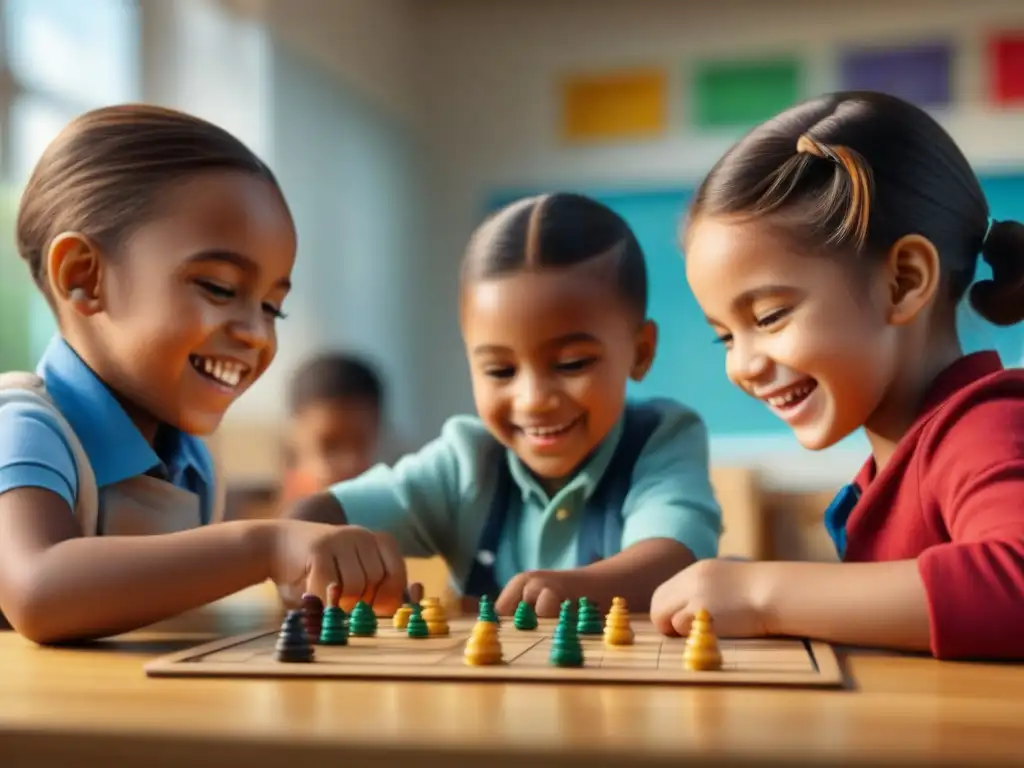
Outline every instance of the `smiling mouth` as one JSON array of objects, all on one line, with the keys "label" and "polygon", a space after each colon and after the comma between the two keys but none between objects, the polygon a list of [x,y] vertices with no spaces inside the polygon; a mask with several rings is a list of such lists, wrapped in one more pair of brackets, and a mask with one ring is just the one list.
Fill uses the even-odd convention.
[{"label": "smiling mouth", "polygon": [[808,379],[797,384],[778,394],[762,398],[768,405],[777,410],[784,411],[794,408],[804,401],[813,393],[817,386],[817,382],[812,379]]},{"label": "smiling mouth", "polygon": [[520,426],[518,427],[528,438],[540,440],[551,440],[559,437],[567,433],[581,421],[582,416],[578,416],[572,420],[548,426]]},{"label": "smiling mouth", "polygon": [[194,355],[189,355],[189,362],[198,373],[208,379],[224,387],[235,390],[247,376],[251,369],[247,366],[234,360]]}]

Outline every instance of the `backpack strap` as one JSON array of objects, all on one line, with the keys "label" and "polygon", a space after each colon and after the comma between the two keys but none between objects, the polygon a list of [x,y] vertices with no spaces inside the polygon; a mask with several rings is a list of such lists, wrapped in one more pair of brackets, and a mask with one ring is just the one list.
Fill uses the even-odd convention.
[{"label": "backpack strap", "polygon": [[624,525],[623,510],[625,500],[633,484],[633,471],[638,460],[652,434],[661,423],[662,415],[655,405],[647,403],[633,403],[626,406],[622,433],[613,455],[600,481],[587,502],[578,538],[578,562],[583,566],[606,558],[620,551]]},{"label": "backpack strap", "polygon": [[0,399],[7,402],[28,402],[42,407],[52,415],[72,452],[77,476],[77,485],[75,509],[84,536],[98,535],[99,515],[98,489],[91,463],[74,431],[46,390],[44,381],[36,374],[25,372],[0,372]]},{"label": "backpack strap", "polygon": [[497,471],[496,482],[487,519],[480,537],[473,563],[462,590],[464,596],[480,598],[486,595],[495,600],[502,590],[496,579],[494,566],[512,500],[513,479],[502,447],[498,444],[498,454],[495,462]]}]

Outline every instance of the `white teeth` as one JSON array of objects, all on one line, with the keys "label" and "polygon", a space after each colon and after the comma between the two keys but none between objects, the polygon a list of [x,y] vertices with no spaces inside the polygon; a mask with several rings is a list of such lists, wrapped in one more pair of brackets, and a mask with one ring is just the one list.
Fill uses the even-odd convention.
[{"label": "white teeth", "polygon": [[544,437],[558,434],[566,431],[574,425],[577,420],[573,420],[562,424],[549,427],[523,427],[523,430],[527,435],[535,437]]},{"label": "white teeth", "polygon": [[233,388],[238,386],[241,380],[247,371],[247,367],[234,361],[194,356],[190,359],[193,366],[200,372],[215,380],[222,385]]},{"label": "white teeth", "polygon": [[777,408],[782,407],[801,399],[809,394],[814,388],[813,384],[808,383],[800,386],[789,391],[782,395],[767,398],[768,404]]}]

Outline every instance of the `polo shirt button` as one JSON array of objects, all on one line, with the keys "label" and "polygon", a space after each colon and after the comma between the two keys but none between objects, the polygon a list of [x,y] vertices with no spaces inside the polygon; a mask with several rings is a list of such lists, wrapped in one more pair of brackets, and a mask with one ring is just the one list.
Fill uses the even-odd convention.
[{"label": "polo shirt button", "polygon": [[564,508],[559,508],[556,513],[556,519],[559,521],[564,521],[568,519],[570,515],[569,511]]}]

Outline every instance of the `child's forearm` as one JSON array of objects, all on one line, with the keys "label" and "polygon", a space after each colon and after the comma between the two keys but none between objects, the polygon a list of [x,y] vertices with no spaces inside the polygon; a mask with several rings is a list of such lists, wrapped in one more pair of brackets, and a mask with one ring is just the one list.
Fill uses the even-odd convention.
[{"label": "child's forearm", "polygon": [[582,592],[604,608],[611,604],[612,597],[623,597],[631,611],[644,612],[649,610],[651,598],[658,586],[675,574],[693,563],[696,559],[689,549],[676,540],[664,538],[644,540],[631,546],[615,555],[588,566],[575,570],[582,582]]},{"label": "child's forearm", "polygon": [[344,525],[348,524],[347,518],[341,505],[330,492],[321,492],[303,499],[289,506],[285,511],[284,516],[290,519],[337,525]]},{"label": "child's forearm", "polygon": [[843,645],[881,647],[910,651],[930,651],[930,622],[925,588],[914,560],[872,563],[805,563],[775,562],[763,563],[765,582],[765,622],[770,634],[814,638]]},{"label": "child's forearm", "polygon": [[190,610],[266,580],[270,574],[273,543],[272,522],[243,521],[222,523],[178,533],[153,536],[68,538],[16,563],[7,563],[8,594],[3,595],[6,616],[17,631],[34,642],[48,643],[104,637],[136,629]]}]

